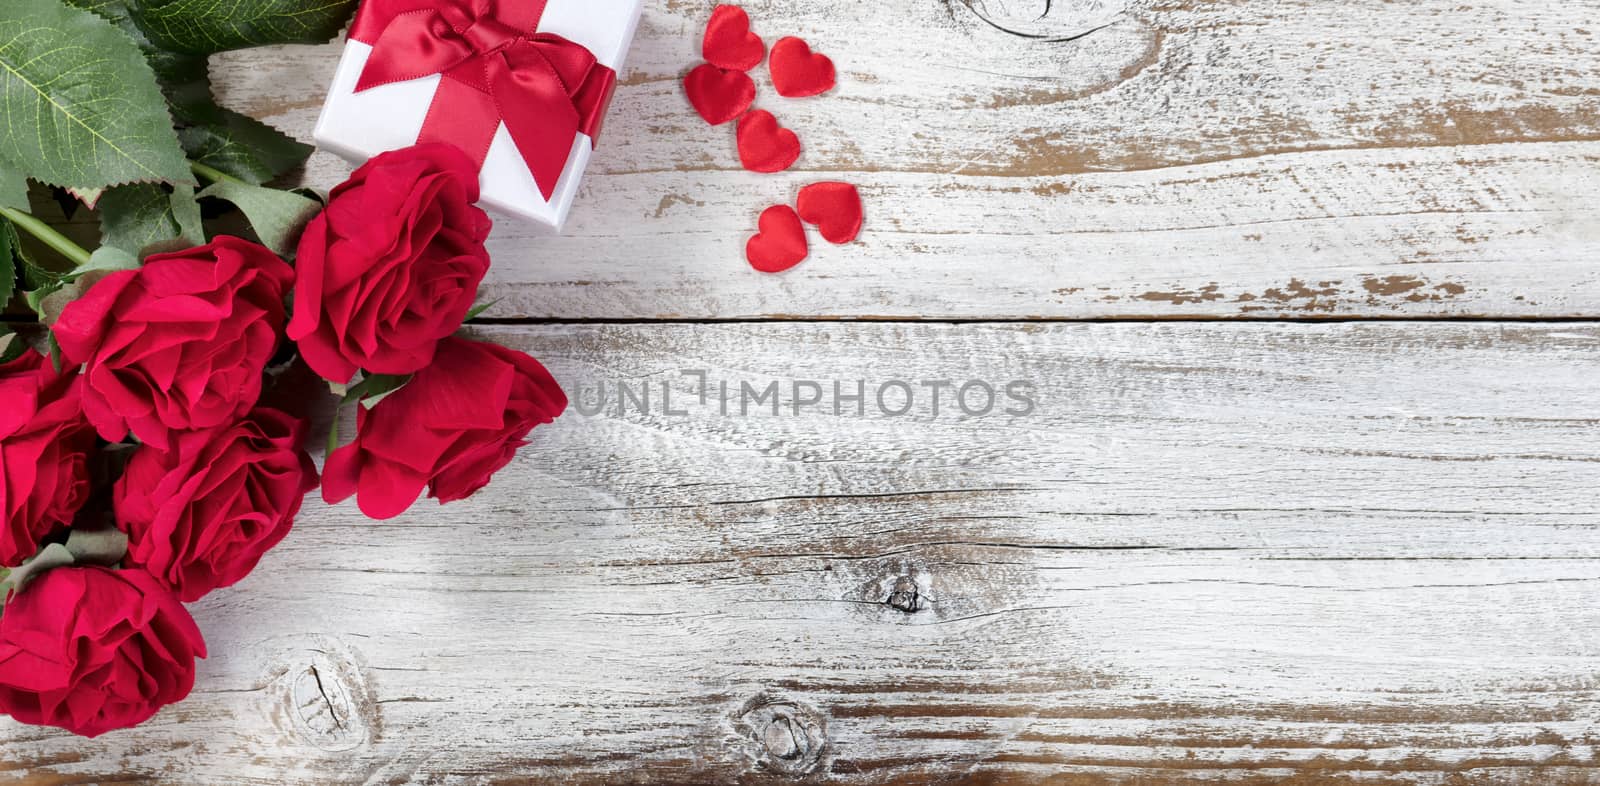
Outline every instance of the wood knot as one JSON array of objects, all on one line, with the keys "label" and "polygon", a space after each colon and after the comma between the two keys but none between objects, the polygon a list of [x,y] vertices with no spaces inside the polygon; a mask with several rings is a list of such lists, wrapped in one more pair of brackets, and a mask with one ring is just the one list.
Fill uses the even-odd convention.
[{"label": "wood knot", "polygon": [[1127,12],[1130,4],[1127,0],[1032,0],[992,4],[974,0],[959,0],[960,4],[985,24],[997,30],[1022,38],[1045,43],[1057,43],[1074,41],[1111,25]]},{"label": "wood knot", "polygon": [[885,624],[916,625],[926,621],[924,611],[937,610],[932,574],[920,560],[897,558],[859,567],[865,576],[845,598],[851,602],[850,610],[867,618]]},{"label": "wood knot", "polygon": [[287,689],[283,704],[291,727],[305,743],[323,751],[338,752],[354,749],[368,740],[373,728],[372,716],[375,710],[358,670],[350,663],[335,659],[322,650],[309,650],[288,669],[283,679]]},{"label": "wood knot", "polygon": [[825,719],[820,712],[795,700],[764,694],[746,702],[735,718],[736,729],[746,741],[756,765],[765,770],[789,776],[802,776],[817,770],[824,762],[829,746]]},{"label": "wood knot", "polygon": [[915,613],[921,608],[922,599],[916,581],[910,576],[900,576],[895,582],[885,603],[892,608],[908,614]]}]

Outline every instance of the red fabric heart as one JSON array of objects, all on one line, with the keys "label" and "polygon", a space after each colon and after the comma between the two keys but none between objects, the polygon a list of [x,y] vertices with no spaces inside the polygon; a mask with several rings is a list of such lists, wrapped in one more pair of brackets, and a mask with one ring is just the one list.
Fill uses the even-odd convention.
[{"label": "red fabric heart", "polygon": [[744,9],[734,5],[719,5],[714,9],[704,33],[702,51],[705,60],[719,68],[742,71],[747,71],[759,65],[766,53],[766,47],[761,38],[750,31],[750,20]]},{"label": "red fabric heart", "polygon": [[858,236],[863,223],[862,203],[857,188],[849,183],[832,181],[811,184],[801,189],[798,198],[798,214],[803,221],[817,226],[824,239],[831,243],[838,244],[848,243]]},{"label": "red fabric heart", "polygon": [[710,64],[702,64],[689,72],[684,79],[684,87],[690,103],[707,123],[714,126],[723,124],[741,116],[754,101],[756,90],[753,80],[741,71],[722,69]]},{"label": "red fabric heart", "polygon": [[773,45],[769,62],[769,68],[775,89],[781,95],[787,97],[804,97],[818,95],[834,88],[836,84],[835,66],[829,57],[819,54],[815,54],[804,40],[794,37],[784,37]]},{"label": "red fabric heart", "polygon": [[774,173],[784,171],[794,164],[801,152],[800,141],[793,131],[781,127],[771,113],[764,110],[753,110],[744,115],[739,121],[737,129],[737,146],[742,165],[751,172]]},{"label": "red fabric heart", "polygon": [[808,254],[808,246],[803,225],[794,209],[786,205],[777,205],[767,208],[761,215],[759,221],[759,232],[748,240],[746,250],[747,259],[753,268],[761,272],[776,273],[789,269],[805,259]]}]

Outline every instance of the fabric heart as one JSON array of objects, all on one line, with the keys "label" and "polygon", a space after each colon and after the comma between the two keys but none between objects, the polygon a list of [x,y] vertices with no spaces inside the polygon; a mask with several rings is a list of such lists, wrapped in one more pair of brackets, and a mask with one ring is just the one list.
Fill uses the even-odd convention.
[{"label": "fabric heart", "polygon": [[744,9],[734,5],[719,5],[714,10],[705,30],[702,47],[703,57],[713,65],[724,69],[747,71],[759,65],[766,53],[765,45],[761,38],[750,31],[750,20]]},{"label": "fabric heart", "polygon": [[751,172],[774,173],[784,171],[794,164],[801,152],[801,145],[795,133],[780,126],[772,114],[764,110],[753,110],[743,116],[739,121],[737,129],[737,146],[742,165]]},{"label": "fabric heart", "polygon": [[815,54],[804,40],[794,37],[785,37],[774,44],[771,51],[769,67],[775,89],[781,95],[787,97],[806,97],[820,94],[832,89],[836,84],[835,67],[830,58],[820,54]]},{"label": "fabric heart", "polygon": [[849,183],[832,181],[811,184],[801,189],[798,198],[798,215],[805,222],[817,226],[824,239],[831,243],[838,244],[848,243],[858,236],[863,223],[862,203],[857,188]]},{"label": "fabric heart", "polygon": [[710,64],[702,64],[689,72],[684,81],[685,90],[691,104],[707,123],[714,126],[723,124],[741,116],[754,101],[756,90],[753,80],[742,71],[722,69]]},{"label": "fabric heart", "polygon": [[808,245],[802,223],[794,209],[786,205],[777,205],[765,209],[759,219],[759,232],[750,238],[746,247],[747,259],[753,268],[761,272],[776,273],[789,269],[805,259],[808,254]]}]

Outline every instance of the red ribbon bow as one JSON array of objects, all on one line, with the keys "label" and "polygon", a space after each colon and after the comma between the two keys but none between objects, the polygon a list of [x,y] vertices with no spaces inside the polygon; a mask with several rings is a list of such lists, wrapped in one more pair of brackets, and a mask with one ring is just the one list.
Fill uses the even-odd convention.
[{"label": "red ribbon bow", "polygon": [[445,141],[461,147],[481,168],[499,124],[503,121],[546,201],[550,199],[580,132],[595,140],[616,82],[616,71],[598,62],[588,48],[555,34],[536,32],[547,0],[365,0],[348,36],[373,47],[355,91],[442,74],[417,142]]}]

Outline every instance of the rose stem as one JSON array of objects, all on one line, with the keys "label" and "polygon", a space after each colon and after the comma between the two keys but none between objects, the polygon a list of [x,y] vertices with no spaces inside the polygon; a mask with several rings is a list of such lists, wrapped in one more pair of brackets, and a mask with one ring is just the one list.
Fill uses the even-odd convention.
[{"label": "rose stem", "polygon": [[212,182],[226,182],[245,185],[252,185],[221,170],[199,162],[189,161],[190,169],[196,174]]},{"label": "rose stem", "polygon": [[16,226],[21,228],[43,243],[72,261],[75,266],[80,266],[88,262],[90,258],[89,252],[30,214],[7,207],[0,207],[0,215],[9,220]]}]

